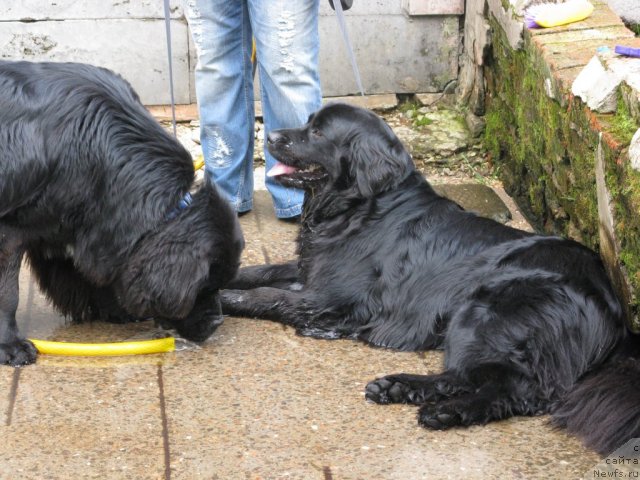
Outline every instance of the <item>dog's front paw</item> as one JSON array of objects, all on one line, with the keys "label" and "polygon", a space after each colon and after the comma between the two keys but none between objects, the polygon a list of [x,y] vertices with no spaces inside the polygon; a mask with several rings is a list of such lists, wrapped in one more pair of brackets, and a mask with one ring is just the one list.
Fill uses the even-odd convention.
[{"label": "dog's front paw", "polygon": [[396,380],[393,376],[387,376],[375,380],[368,383],[365,389],[365,398],[379,404],[402,403],[409,403],[408,395],[411,389],[405,384]]},{"label": "dog's front paw", "polygon": [[337,330],[330,329],[326,329],[313,326],[305,326],[303,327],[297,327],[296,333],[301,336],[314,338],[328,340],[334,340],[346,337]]},{"label": "dog's front paw", "polygon": [[418,416],[419,424],[426,428],[437,430],[443,430],[463,424],[461,413],[456,410],[455,405],[435,403],[437,404],[425,404],[419,409]]},{"label": "dog's front paw", "polygon": [[233,316],[244,316],[253,317],[251,309],[251,304],[248,300],[251,294],[251,291],[230,289],[222,289],[219,293],[220,302],[223,314]]},{"label": "dog's front paw", "polygon": [[34,363],[36,361],[37,351],[33,343],[25,339],[21,339],[8,343],[4,343],[0,344],[0,364],[16,367],[22,366]]},{"label": "dog's front paw", "polygon": [[236,305],[240,304],[245,301],[246,291],[243,290],[225,289],[219,291],[221,305],[224,313],[226,308],[231,308]]}]

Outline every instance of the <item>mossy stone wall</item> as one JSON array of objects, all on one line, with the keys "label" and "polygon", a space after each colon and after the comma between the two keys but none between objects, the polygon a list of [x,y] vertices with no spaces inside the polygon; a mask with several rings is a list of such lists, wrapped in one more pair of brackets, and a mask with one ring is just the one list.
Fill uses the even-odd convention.
[{"label": "mossy stone wall", "polygon": [[627,150],[632,135],[638,128],[638,105],[628,100],[636,97],[621,92],[617,114],[601,115],[590,111],[580,99],[570,94],[570,84],[563,83],[562,76],[553,72],[548,59],[525,30],[522,49],[513,50],[496,19],[490,19],[492,31],[492,48],[484,70],[487,86],[485,142],[507,190],[518,202],[539,230],[572,238],[600,251],[602,235],[602,224],[598,211],[598,198],[596,186],[596,155],[599,144],[613,219],[614,254],[612,259],[605,258],[609,272],[627,305],[633,328],[640,330],[638,315],[640,311],[640,174],[629,166]]}]

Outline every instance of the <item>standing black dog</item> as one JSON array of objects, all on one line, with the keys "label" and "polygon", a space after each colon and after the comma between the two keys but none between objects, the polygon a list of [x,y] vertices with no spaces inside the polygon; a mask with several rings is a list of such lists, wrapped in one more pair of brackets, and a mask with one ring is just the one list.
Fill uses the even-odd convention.
[{"label": "standing black dog", "polygon": [[365,396],[378,403],[403,402],[422,405],[418,421],[427,428],[442,429],[458,425],[482,424],[516,415],[534,415],[554,411],[556,422],[585,439],[588,444],[605,453],[631,438],[640,436],[640,370],[637,341],[625,330],[622,308],[611,287],[598,255],[574,241],[516,230],[461,209],[457,204],[436,194],[412,164],[410,156],[388,126],[370,111],[335,103],[318,111],[303,128],[270,132],[268,138],[269,150],[281,163],[272,172],[284,184],[302,187],[309,191],[299,237],[297,263],[245,268],[221,295],[224,313],[270,319],[294,326],[300,334],[324,338],[350,337],[378,346],[404,350],[446,349],[445,373],[437,375],[392,375],[369,383]]},{"label": "standing black dog", "polygon": [[52,63],[0,62],[0,364],[21,365],[32,363],[37,355],[34,346],[17,331],[15,316],[18,300],[18,274],[24,252],[44,292],[61,312],[76,320],[99,319],[122,321],[154,317],[175,327],[182,336],[195,341],[204,341],[222,321],[217,290],[236,274],[243,242],[236,215],[213,187],[207,185],[190,197],[194,173],[191,155],[151,117],[127,82],[108,70],[80,64]]}]

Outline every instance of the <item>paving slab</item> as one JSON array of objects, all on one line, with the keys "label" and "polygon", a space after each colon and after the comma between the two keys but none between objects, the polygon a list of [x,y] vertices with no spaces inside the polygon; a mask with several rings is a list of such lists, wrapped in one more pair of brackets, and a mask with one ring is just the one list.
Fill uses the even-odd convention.
[{"label": "paving slab", "polygon": [[[326,341],[300,337],[292,329],[273,322],[228,317],[212,338],[201,346],[163,355],[88,359],[40,356],[36,365],[20,369],[0,368],[0,386],[5,393],[0,399],[0,433],[6,441],[0,443],[0,479],[32,478],[243,479],[431,479],[578,478],[600,460],[597,455],[583,448],[577,440],[549,426],[548,417],[518,418],[483,426],[440,432],[429,431],[418,426],[415,407],[404,405],[379,406],[364,401],[365,383],[378,376],[397,372],[436,373],[442,369],[442,352],[399,352],[375,348],[348,340]],[[153,322],[123,325],[96,323],[70,325],[52,310],[32,283],[26,268],[21,279],[20,323],[28,333],[59,340],[115,341],[153,334]],[[296,224],[277,220],[267,191],[257,191],[254,210],[240,218],[247,244],[242,261],[246,265],[295,259]]]},{"label": "paving slab", "polygon": [[[404,405],[380,406],[365,402],[363,388],[370,379],[395,372],[436,373],[442,369],[442,352],[394,352],[346,340],[324,341],[297,336],[293,330],[273,322],[228,317],[211,339],[201,346],[165,355],[87,359],[41,356],[36,364],[22,369],[0,368],[0,479],[63,478],[129,478],[312,479],[579,478],[600,459],[581,446],[577,440],[548,426],[548,417],[517,418],[480,427],[437,432],[418,427],[415,407]],[[7,23],[7,43],[21,53],[39,38],[37,55],[65,55],[75,37],[102,39],[107,31],[124,31],[129,25],[142,25],[143,38],[163,39],[163,23],[158,19],[161,6],[147,3],[131,7],[122,1],[113,11],[124,10],[131,16],[150,16],[154,19],[143,23],[114,18],[98,28],[82,14],[88,8],[76,0],[63,0],[40,13],[54,20],[75,11],[73,22],[22,23],[26,6],[0,7],[14,15],[16,21]],[[153,322],[123,325],[96,323],[72,325],[52,310],[25,269],[21,277],[21,300],[18,319],[22,331],[31,337],[72,341],[117,341],[154,335]],[[548,54],[562,59],[553,63],[561,82],[570,83],[598,46],[629,35],[615,16],[594,15],[583,23],[531,33]],[[255,209],[240,218],[246,240],[242,265],[283,262],[295,258],[296,224],[276,220],[267,191],[255,193]],[[451,48],[438,65],[441,75],[434,81],[432,69],[411,61],[412,73],[405,78],[382,78],[412,92],[420,82],[432,82],[419,90],[434,91],[445,85],[457,61],[458,19],[412,19],[412,29]],[[504,205],[492,198],[492,189],[484,188],[484,201],[474,187],[441,185],[440,191],[465,207],[486,215],[504,214]],[[351,22],[360,21],[352,29],[355,46],[380,44],[376,33],[360,15],[395,12],[401,0],[357,7],[346,13]],[[147,103],[158,103],[157,87],[166,84],[165,68],[145,68],[156,72],[139,88]],[[396,105],[396,95],[346,99],[370,108],[388,109]],[[339,72],[351,72],[341,47],[325,52]],[[363,67],[363,80],[380,92],[389,90],[380,83],[378,63],[374,74]],[[378,55],[381,59],[412,57],[409,51],[391,55],[401,43],[392,42]],[[322,31],[335,33],[335,21],[324,2]],[[178,53],[188,50],[186,26],[177,25]],[[179,108],[179,119],[197,119],[197,110],[193,104]],[[404,18],[386,18],[385,28],[395,31],[405,24]],[[336,85],[334,90],[353,90],[350,73]],[[112,60],[112,51],[131,38],[125,35],[102,53]],[[95,62],[87,45],[72,54]],[[184,75],[190,59],[183,54],[178,73]],[[440,94],[422,99],[427,105],[440,98]],[[415,56],[417,63],[430,52],[426,49]],[[153,111],[167,119],[166,106]],[[192,103],[192,94],[177,100]]]},{"label": "paving slab", "polygon": [[0,395],[0,428],[6,425],[10,420],[11,411],[10,410],[12,403],[12,391],[11,387],[14,375],[13,369],[7,368],[0,370],[0,392],[2,392]]},{"label": "paving slab", "polygon": [[[551,428],[546,417],[512,419],[482,427],[441,432],[428,431],[419,427],[416,420],[417,408],[405,405],[379,406],[364,401],[363,389],[368,381],[380,375],[397,372],[434,373],[442,369],[442,352],[397,352],[374,348],[348,340],[324,341],[297,336],[293,329],[268,321],[227,318],[214,337],[200,351],[181,354],[178,361],[166,367],[165,386],[170,443],[172,478],[250,478],[351,479],[370,478],[391,479],[464,478],[577,478],[598,460],[596,455],[583,449],[577,440]],[[256,209],[240,219],[243,225],[259,222],[262,234],[248,241],[253,246],[262,242],[269,256],[294,258],[290,243],[288,253],[271,236],[276,231],[290,239],[296,228],[275,219],[266,192],[256,192]],[[253,254],[247,263],[258,257]]]},{"label": "paving slab", "polygon": [[[576,440],[549,428],[546,418],[515,419],[486,426],[447,432],[426,431],[417,425],[415,408],[407,405],[380,406],[367,403],[362,395],[366,381],[382,374],[397,371],[432,373],[440,370],[441,354],[436,352],[423,356],[375,349],[348,341],[321,341],[296,336],[292,330],[273,323],[229,318],[211,344],[197,353],[184,354],[179,363],[167,369],[166,391],[171,445],[172,478],[332,478],[349,479],[368,478],[391,479],[472,478],[578,478],[579,474],[597,461],[597,457],[583,450]],[[186,369],[192,373],[188,378],[182,374]]]},{"label": "paving slab", "polygon": [[[274,209],[270,194],[265,189],[264,191],[254,191],[254,208],[252,215],[249,219],[254,218],[258,229],[258,236],[255,240],[259,242],[258,244],[265,257],[260,263],[280,263],[287,262],[295,258],[295,245],[298,229],[298,224],[290,221],[276,220]],[[246,232],[244,237],[249,238]]]},{"label": "paving slab", "polygon": [[86,478],[162,478],[165,470],[162,428],[157,385],[157,365],[140,365],[108,367],[76,359],[66,359],[64,366],[37,365],[22,369],[10,425],[0,427],[4,441],[0,443],[0,456],[2,463],[0,478],[14,479],[23,478],[50,478],[55,479]]}]

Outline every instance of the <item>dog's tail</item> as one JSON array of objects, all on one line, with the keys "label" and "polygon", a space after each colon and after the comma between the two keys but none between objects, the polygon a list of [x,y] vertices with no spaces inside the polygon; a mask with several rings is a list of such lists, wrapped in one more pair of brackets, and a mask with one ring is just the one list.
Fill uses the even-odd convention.
[{"label": "dog's tail", "polygon": [[604,455],[608,455],[632,439],[640,437],[640,340],[632,337],[624,340],[613,356],[599,368],[582,378],[552,410],[552,421],[554,425],[566,428],[569,433],[578,437],[589,447]]}]

